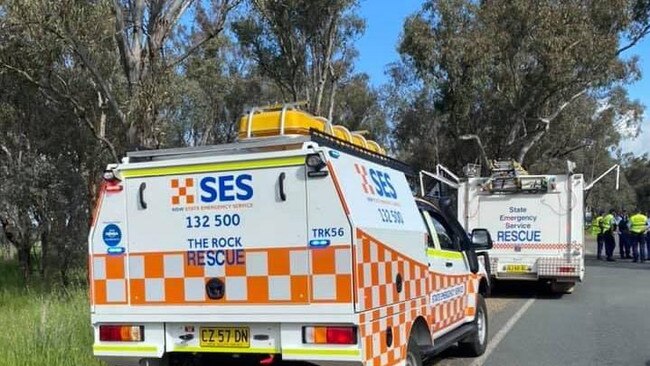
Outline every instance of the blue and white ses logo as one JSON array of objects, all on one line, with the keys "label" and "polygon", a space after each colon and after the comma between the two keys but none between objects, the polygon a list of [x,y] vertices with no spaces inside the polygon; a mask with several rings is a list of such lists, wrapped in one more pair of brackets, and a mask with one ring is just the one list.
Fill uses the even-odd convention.
[{"label": "blue and white ses logo", "polygon": [[104,241],[107,246],[111,247],[115,247],[119,245],[122,239],[122,234],[120,229],[118,225],[113,224],[109,224],[104,228],[102,236]]}]

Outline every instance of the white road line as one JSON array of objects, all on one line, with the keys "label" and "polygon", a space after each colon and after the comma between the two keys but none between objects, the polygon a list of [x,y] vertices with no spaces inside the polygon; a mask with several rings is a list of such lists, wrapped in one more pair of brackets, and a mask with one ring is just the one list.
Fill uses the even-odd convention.
[{"label": "white road line", "polygon": [[484,354],[480,357],[474,360],[471,366],[480,366],[484,364],[487,359],[494,350],[517,322],[524,314],[529,307],[534,303],[535,299],[533,298],[527,301],[507,322],[491,340],[489,340],[488,346]]}]

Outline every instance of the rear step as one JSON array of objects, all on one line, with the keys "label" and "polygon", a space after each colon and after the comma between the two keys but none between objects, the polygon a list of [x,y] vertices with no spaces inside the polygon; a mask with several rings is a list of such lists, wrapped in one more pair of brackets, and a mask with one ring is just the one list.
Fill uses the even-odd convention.
[{"label": "rear step", "polygon": [[477,330],[475,323],[467,323],[456,329],[438,338],[433,346],[421,346],[420,349],[423,356],[427,357],[431,357],[436,355],[440,353],[448,348],[455,343],[462,340]]}]

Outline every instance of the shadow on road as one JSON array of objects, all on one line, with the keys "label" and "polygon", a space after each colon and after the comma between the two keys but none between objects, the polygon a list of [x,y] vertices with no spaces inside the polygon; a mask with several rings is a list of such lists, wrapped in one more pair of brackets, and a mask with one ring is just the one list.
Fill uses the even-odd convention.
[{"label": "shadow on road", "polygon": [[547,283],[540,281],[520,281],[510,280],[508,281],[496,281],[492,290],[491,298],[496,298],[511,299],[515,298],[522,299],[532,298],[543,299],[559,299],[564,295],[551,292]]},{"label": "shadow on road", "polygon": [[587,255],[585,258],[585,263],[587,267],[593,267],[616,268],[626,269],[641,270],[650,270],[650,261],[646,261],[645,263],[635,263],[630,259],[620,259],[615,257],[616,262],[608,262],[604,260],[598,260],[595,255]]},{"label": "shadow on road", "polygon": [[435,365],[438,362],[443,360],[448,361],[456,359],[463,359],[468,357],[467,355],[462,353],[459,347],[456,345],[452,346],[438,355],[434,357],[429,357],[424,359],[424,365],[429,366]]}]

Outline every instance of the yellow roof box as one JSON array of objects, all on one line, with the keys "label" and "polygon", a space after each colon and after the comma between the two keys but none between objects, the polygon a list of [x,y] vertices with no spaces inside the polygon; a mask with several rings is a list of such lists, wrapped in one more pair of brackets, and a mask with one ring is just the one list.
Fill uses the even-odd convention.
[{"label": "yellow roof box", "polygon": [[385,155],[386,153],[384,149],[376,142],[372,140],[367,140],[367,148],[372,151],[379,154]]},{"label": "yellow roof box", "polygon": [[326,118],[314,116],[304,111],[297,109],[295,104],[287,104],[283,105],[277,105],[260,108],[254,108],[248,113],[241,117],[238,134],[239,139],[261,138],[265,137],[291,135],[309,135],[312,129],[328,134],[340,140],[364,149],[380,154],[385,155],[385,150],[374,141],[368,140],[361,134],[356,132],[350,132],[346,127],[338,125],[332,126]]},{"label": "yellow roof box", "polygon": [[352,143],[355,145],[368,149],[367,142],[367,141],[364,136],[358,133],[352,133]]},{"label": "yellow roof box", "polygon": [[352,142],[352,135],[350,131],[345,127],[340,125],[334,125],[333,128],[334,135],[335,137],[348,142]]},{"label": "yellow roof box", "polygon": [[280,108],[254,109],[240,119],[239,133],[238,134],[239,138],[265,137],[269,136],[286,135],[308,135],[311,128],[321,131],[325,131],[326,125],[326,119],[315,117],[308,113],[300,110],[281,107]]}]

